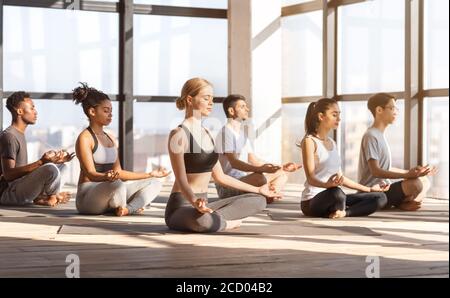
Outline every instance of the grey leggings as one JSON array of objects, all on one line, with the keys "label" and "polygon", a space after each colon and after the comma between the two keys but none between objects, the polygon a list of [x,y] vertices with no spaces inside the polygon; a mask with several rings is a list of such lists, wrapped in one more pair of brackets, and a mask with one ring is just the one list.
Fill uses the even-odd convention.
[{"label": "grey leggings", "polygon": [[[227,220],[235,220],[244,218],[255,214],[263,210],[266,206],[266,199],[262,195],[254,194],[245,194],[215,201],[206,205],[215,212],[202,214],[198,211],[183,197],[181,193],[177,192],[171,194],[167,203],[165,213],[165,220],[166,224],[170,229],[191,232],[217,232],[225,229]],[[206,194],[197,194],[196,196],[200,198],[207,198]]]},{"label": "grey leggings", "polygon": [[143,208],[151,203],[159,193],[162,186],[161,182],[155,179],[150,178],[148,179],[140,180],[129,182],[124,182],[119,180],[112,182],[86,182],[79,185],[76,200],[76,207],[79,213],[84,214],[97,215],[106,213],[112,211],[118,207],[125,207],[129,209],[130,214],[136,213],[137,209]]},{"label": "grey leggings", "polygon": [[13,205],[20,206],[33,203],[33,200],[42,194],[47,195],[54,195],[60,192],[60,189],[64,183],[60,180],[67,168],[64,164],[60,164],[56,165],[52,163],[48,163],[41,166],[32,172],[18,179],[8,182],[8,186],[1,195],[0,202],[3,205]]}]

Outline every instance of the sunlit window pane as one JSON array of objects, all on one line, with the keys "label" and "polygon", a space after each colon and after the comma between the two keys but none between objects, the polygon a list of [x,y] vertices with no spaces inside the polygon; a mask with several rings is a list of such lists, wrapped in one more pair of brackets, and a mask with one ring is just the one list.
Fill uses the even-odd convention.
[{"label": "sunlit window pane", "polygon": [[70,92],[78,82],[87,82],[105,92],[114,94],[118,92],[118,14],[93,12],[74,10],[31,8],[4,6],[4,90],[12,91],[21,90],[41,92]]},{"label": "sunlit window pane", "polygon": [[[296,144],[305,136],[304,123],[307,108],[309,104],[307,103],[302,103],[300,104],[284,104],[282,107],[282,163],[291,162],[302,163],[301,149]],[[288,177],[290,183],[295,183],[303,185],[306,180],[303,169],[289,174]]]},{"label": "sunlit window pane", "polygon": [[135,15],[134,20],[135,43],[134,48],[134,92],[138,95],[178,95],[185,81],[193,77],[202,77],[213,83],[216,96],[227,96],[227,62],[227,19],[215,19]]},{"label": "sunlit window pane", "polygon": [[312,95],[320,95],[322,92],[322,11],[309,13],[282,18],[282,40],[283,44],[282,67],[282,87],[283,97],[305,96]]},{"label": "sunlit window pane", "polygon": [[353,93],[364,93],[384,91],[399,91],[404,90],[404,0],[374,0],[356,4],[339,7],[338,26],[338,93],[344,94]]},{"label": "sunlit window pane", "polygon": [[438,167],[438,174],[433,177],[429,177],[431,181],[431,188],[428,195],[432,197],[443,198],[449,198],[449,113],[449,99],[448,98],[430,98],[425,100],[425,135],[426,133],[424,148],[425,163]]},{"label": "sunlit window pane", "polygon": [[431,0],[429,1],[424,1],[424,7],[425,11],[424,16],[424,23],[425,27],[424,34],[424,84],[426,89],[435,88],[449,88],[449,0]]}]

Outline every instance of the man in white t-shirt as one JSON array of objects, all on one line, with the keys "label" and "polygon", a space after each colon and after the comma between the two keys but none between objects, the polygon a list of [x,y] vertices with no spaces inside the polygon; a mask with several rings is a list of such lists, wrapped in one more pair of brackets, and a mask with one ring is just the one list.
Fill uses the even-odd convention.
[{"label": "man in white t-shirt", "polygon": [[[358,182],[369,187],[381,183],[391,185],[386,194],[388,201],[387,207],[397,207],[403,210],[410,211],[414,211],[419,209],[423,198],[429,188],[429,183],[426,176],[436,174],[436,168],[428,165],[424,166],[417,166],[408,170],[393,168],[391,162],[392,158],[390,148],[384,134],[387,127],[395,121],[398,111],[395,97],[385,93],[377,93],[369,98],[368,103],[368,108],[371,112],[374,118],[374,123],[366,132],[363,137],[361,143],[358,171]],[[401,179],[393,184],[390,179]]]},{"label": "man in white t-shirt", "polygon": [[[280,193],[287,180],[286,172],[294,172],[302,166],[290,162],[282,166],[266,163],[256,156],[253,149],[252,129],[247,122],[249,115],[249,109],[246,103],[245,97],[241,95],[230,95],[223,101],[223,107],[228,120],[226,125],[222,129],[217,136],[215,144],[216,150],[219,154],[219,160],[223,169],[224,173],[249,184],[256,186],[261,186],[269,182],[270,186]],[[215,185],[220,198],[225,198],[242,194],[242,192],[234,189],[226,188],[218,184]],[[271,203],[273,200],[267,198],[267,202]]]}]

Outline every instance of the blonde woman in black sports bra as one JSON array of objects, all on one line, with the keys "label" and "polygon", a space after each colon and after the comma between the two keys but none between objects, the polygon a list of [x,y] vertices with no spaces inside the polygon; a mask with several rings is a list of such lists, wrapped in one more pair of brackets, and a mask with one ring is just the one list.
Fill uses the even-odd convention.
[{"label": "blonde woman in black sports bra", "polygon": [[[76,104],[81,104],[84,112],[89,117],[89,127],[81,132],[76,142],[76,154],[80,163],[80,173],[76,201],[76,208],[80,213],[97,215],[112,211],[118,216],[141,213],[145,206],[149,205],[161,190],[161,182],[155,179],[167,176],[169,173],[163,169],[156,170],[149,173],[138,173],[126,171],[121,168],[114,139],[103,130],[104,126],[109,125],[112,119],[112,106],[110,100],[106,94],[93,88],[88,87],[86,83],[73,91],[73,98]],[[133,182],[123,183],[131,179]]]},{"label": "blonde woman in black sports bra", "polygon": [[[213,87],[206,79],[194,78],[187,81],[182,88],[181,95],[176,101],[177,109],[186,110],[184,122],[170,132],[168,147],[171,163],[176,178],[165,212],[165,222],[170,229],[193,232],[213,232],[236,228],[240,225],[242,219],[262,211],[266,205],[266,200],[264,196],[273,197],[280,195],[268,189],[268,185],[257,187],[247,184],[224,174],[218,160],[218,155],[214,150],[214,142],[209,132],[201,124],[202,118],[207,116],[211,113],[213,105]],[[249,193],[208,203],[207,192],[211,177],[219,184],[244,191]]]}]

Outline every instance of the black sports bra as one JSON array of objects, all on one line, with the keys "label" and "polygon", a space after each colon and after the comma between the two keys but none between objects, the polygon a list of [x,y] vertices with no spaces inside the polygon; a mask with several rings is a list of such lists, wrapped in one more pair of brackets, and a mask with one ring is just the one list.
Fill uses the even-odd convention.
[{"label": "black sports bra", "polygon": [[[184,154],[184,158],[186,173],[198,173],[211,172],[213,167],[217,162],[219,157],[218,153],[214,152],[214,149],[210,152],[205,151],[194,139],[194,138],[190,131],[183,125],[179,125],[185,132],[189,139],[189,151]],[[213,144],[214,146],[214,141],[208,130],[205,129]]]}]

